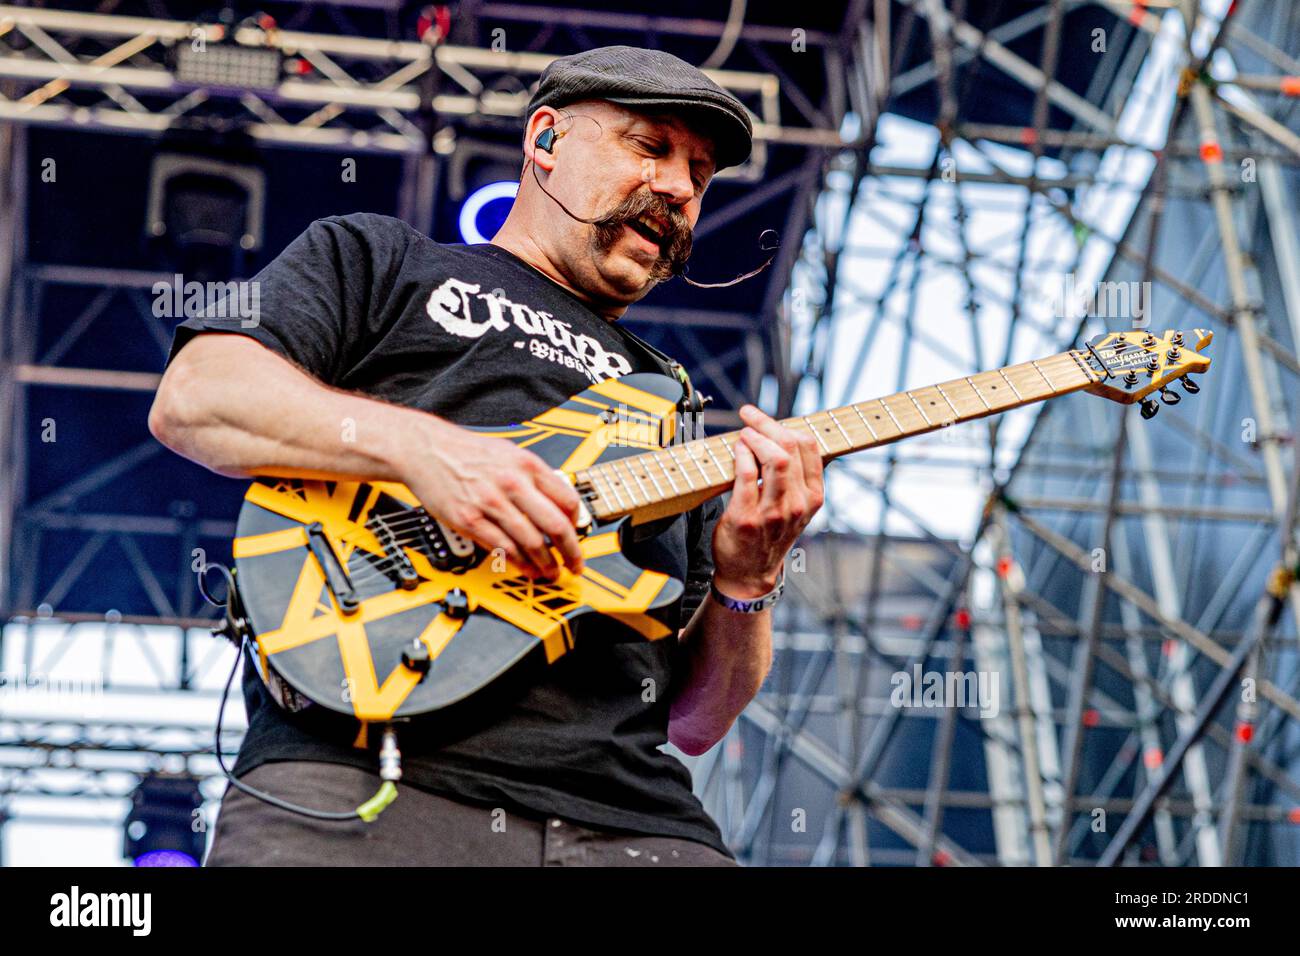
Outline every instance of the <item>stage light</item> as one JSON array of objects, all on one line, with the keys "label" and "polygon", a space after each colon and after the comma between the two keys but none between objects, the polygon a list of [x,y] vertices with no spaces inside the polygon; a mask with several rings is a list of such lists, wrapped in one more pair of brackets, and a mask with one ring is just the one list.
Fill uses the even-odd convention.
[{"label": "stage light", "polygon": [[190,776],[158,773],[146,776],[132,794],[132,807],[124,826],[124,856],[138,866],[198,866],[206,845],[206,832],[200,813],[204,801],[196,779]]},{"label": "stage light", "polygon": [[466,244],[488,243],[505,221],[519,188],[519,183],[510,181],[500,181],[483,186],[469,195],[462,206],[459,217],[459,231]]},{"label": "stage light", "polygon": [[187,853],[174,850],[159,850],[145,853],[135,859],[134,865],[138,867],[199,867],[199,861]]},{"label": "stage light", "polygon": [[181,43],[176,49],[175,58],[176,79],[178,83],[198,87],[213,87],[244,90],[272,90],[278,87],[282,70],[282,52],[275,48],[250,48],[227,43],[212,43],[195,50],[190,44]]}]

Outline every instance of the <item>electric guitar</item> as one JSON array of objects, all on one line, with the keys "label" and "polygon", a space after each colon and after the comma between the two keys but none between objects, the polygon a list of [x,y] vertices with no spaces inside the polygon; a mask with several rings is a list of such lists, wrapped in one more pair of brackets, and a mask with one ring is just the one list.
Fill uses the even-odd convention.
[{"label": "electric guitar", "polygon": [[[499,551],[491,553],[429,514],[405,485],[391,482],[325,481],[283,476],[257,478],[247,491],[233,544],[235,568],[227,636],[248,641],[259,674],[279,704],[292,712],[318,706],[366,722],[389,722],[447,708],[484,688],[532,655],[552,663],[574,648],[575,622],[591,613],[613,618],[647,641],[673,637],[667,616],[684,589],[680,580],[636,567],[620,550],[626,528],[688,511],[729,489],[734,481],[732,448],[738,433],[677,441],[681,385],[663,375],[640,373],[601,382],[527,421],[504,428],[475,428],[529,448],[571,481],[583,503],[579,531],[585,568],[577,577],[563,568],[553,583],[529,579]],[[1189,394],[1200,390],[1187,375],[1208,370],[1211,332],[1195,328],[1191,333],[1127,331],[1099,335],[1080,349],[784,421],[784,426],[811,431],[825,460],[1082,390],[1128,405],[1141,401],[1145,419],[1159,410],[1153,392],[1171,405],[1180,399],[1167,385],[1178,379]]]}]

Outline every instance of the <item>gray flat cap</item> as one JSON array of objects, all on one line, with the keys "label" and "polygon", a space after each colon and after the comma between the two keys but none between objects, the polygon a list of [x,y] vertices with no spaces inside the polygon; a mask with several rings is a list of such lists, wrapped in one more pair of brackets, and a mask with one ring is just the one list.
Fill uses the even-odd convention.
[{"label": "gray flat cap", "polygon": [[542,73],[537,90],[527,107],[525,121],[541,106],[559,107],[587,99],[607,100],[632,107],[654,107],[659,112],[692,114],[702,132],[714,139],[716,169],[738,165],[747,159],[752,149],[752,124],[742,103],[695,67],[667,52],[624,46],[608,46],[553,60]]}]

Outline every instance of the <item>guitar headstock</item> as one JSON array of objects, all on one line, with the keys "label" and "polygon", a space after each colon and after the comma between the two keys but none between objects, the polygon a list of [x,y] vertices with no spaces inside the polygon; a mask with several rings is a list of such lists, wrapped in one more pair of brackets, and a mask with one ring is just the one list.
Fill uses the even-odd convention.
[{"label": "guitar headstock", "polygon": [[1095,371],[1103,375],[1103,379],[1088,386],[1085,390],[1123,404],[1131,404],[1142,401],[1142,416],[1149,419],[1158,411],[1159,405],[1154,398],[1147,398],[1152,392],[1159,391],[1161,400],[1170,405],[1177,404],[1182,398],[1167,386],[1177,379],[1188,394],[1196,394],[1200,387],[1187,376],[1191,373],[1203,373],[1210,367],[1210,357],[1199,354],[1211,343],[1213,332],[1203,329],[1193,329],[1188,333],[1172,330],[1159,334],[1144,330],[1105,333],[1094,337],[1077,353]]}]

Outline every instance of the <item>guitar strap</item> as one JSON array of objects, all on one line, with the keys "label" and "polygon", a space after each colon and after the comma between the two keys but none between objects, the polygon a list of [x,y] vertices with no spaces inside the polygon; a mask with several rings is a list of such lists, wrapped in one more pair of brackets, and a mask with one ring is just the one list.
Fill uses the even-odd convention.
[{"label": "guitar strap", "polygon": [[692,422],[703,409],[704,405],[709,399],[695,390],[688,374],[680,363],[630,331],[619,323],[610,323],[630,344],[657,365],[663,374],[683,384],[683,396],[678,405],[680,411],[692,415],[687,420]]}]

